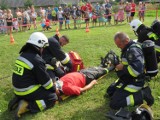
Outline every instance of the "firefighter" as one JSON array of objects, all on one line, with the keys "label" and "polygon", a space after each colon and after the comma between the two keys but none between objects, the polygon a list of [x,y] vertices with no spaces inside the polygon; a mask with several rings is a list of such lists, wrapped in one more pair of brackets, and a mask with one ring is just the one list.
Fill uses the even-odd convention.
[{"label": "firefighter", "polygon": [[115,34],[114,39],[116,46],[122,50],[121,58],[121,62],[117,65],[115,67],[117,74],[117,75],[119,78],[116,82],[111,84],[108,88],[107,90],[107,94],[111,97],[110,106],[113,109],[119,109],[122,107],[139,105],[143,103],[143,100],[145,100],[150,107],[154,102],[154,99],[152,95],[151,96],[151,91],[149,87],[144,87],[144,58],[143,53],[141,49],[140,45],[134,42],[129,39],[128,35],[122,32],[119,32]]},{"label": "firefighter", "polygon": [[61,68],[56,65],[57,61],[60,61],[61,64],[66,67],[68,71],[70,71],[72,67],[72,63],[68,54],[64,53],[62,49],[60,48],[69,43],[69,38],[67,36],[63,35],[63,36],[59,38],[58,35],[56,35],[50,38],[48,38],[49,46],[44,49],[42,56],[43,58],[46,62],[47,67],[47,71],[52,79],[55,80],[55,76],[58,77],[62,77],[65,73]]},{"label": "firefighter", "polygon": [[28,111],[35,113],[36,112],[41,111],[47,108],[54,106],[55,102],[57,99],[57,95],[55,94],[55,90],[56,90],[54,85],[46,70],[44,61],[41,57],[42,52],[44,48],[48,45],[48,40],[46,36],[43,33],[39,32],[35,32],[33,33],[32,33],[29,39],[20,51],[20,55],[17,59],[14,66],[12,78],[12,82],[14,90],[14,93],[16,97],[12,100],[10,101],[9,106],[8,105],[10,111],[11,110],[16,109],[13,107],[17,105],[16,104],[18,101],[18,106],[16,110],[16,118],[18,118],[24,113]]},{"label": "firefighter", "polygon": [[138,38],[138,42],[142,43],[147,40],[151,40],[155,43],[156,47],[155,45],[156,52],[157,62],[160,62],[160,40],[159,40],[160,38],[156,35],[157,34],[152,31],[154,30],[148,27],[141,23],[143,22],[139,21],[141,20],[135,19],[131,21],[130,25],[133,31],[134,31]]}]

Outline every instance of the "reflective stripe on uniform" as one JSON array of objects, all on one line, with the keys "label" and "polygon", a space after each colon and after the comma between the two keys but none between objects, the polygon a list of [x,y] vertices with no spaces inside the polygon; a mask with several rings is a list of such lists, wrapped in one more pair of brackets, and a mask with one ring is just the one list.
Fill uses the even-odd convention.
[{"label": "reflective stripe on uniform", "polygon": [[46,68],[49,70],[54,70],[54,67],[48,64],[46,64]]},{"label": "reflective stripe on uniform", "polygon": [[68,54],[66,52],[65,56],[66,55],[65,59],[60,62],[63,64],[65,64],[69,62],[70,58]]},{"label": "reflective stripe on uniform", "polygon": [[44,100],[36,100],[37,105],[40,110],[41,111],[45,109],[46,108],[46,104],[45,104]]},{"label": "reflective stripe on uniform", "polygon": [[128,62],[126,58],[122,58],[122,64],[124,65],[128,65]]},{"label": "reflective stripe on uniform", "polygon": [[[133,93],[138,91],[139,90],[143,88],[141,87],[140,87],[133,85],[128,85],[123,89],[125,90]],[[123,86],[123,85],[124,84],[121,84],[115,87],[120,88]]]},{"label": "reflective stripe on uniform", "polygon": [[132,106],[134,105],[134,100],[133,95],[128,95],[130,96],[126,97],[126,100],[128,107],[129,105]]},{"label": "reflective stripe on uniform", "polygon": [[152,32],[150,32],[146,35],[150,38],[154,38],[154,40],[158,40],[158,36],[154,33]]},{"label": "reflective stripe on uniform", "polygon": [[137,47],[141,49],[141,45],[137,44],[133,44],[129,47]]},{"label": "reflective stripe on uniform", "polygon": [[159,52],[160,52],[160,46],[156,45],[155,46],[155,50]]},{"label": "reflective stripe on uniform", "polygon": [[43,85],[42,86],[46,89],[51,89],[49,88],[53,87],[53,81],[50,79],[48,82]]},{"label": "reflective stripe on uniform", "polygon": [[26,88],[18,88],[14,87],[14,93],[17,95],[24,96],[22,95],[27,95],[34,92],[35,91],[40,88],[41,85],[32,85]]},{"label": "reflective stripe on uniform", "polygon": [[19,60],[16,60],[16,64],[17,64],[29,70],[31,70],[30,66],[29,66],[25,63]]},{"label": "reflective stripe on uniform", "polygon": [[137,77],[140,73],[133,69],[132,66],[129,65],[127,68],[131,76],[132,75],[133,77]]},{"label": "reflective stripe on uniform", "polygon": [[153,73],[158,72],[158,68],[157,70],[150,71],[146,71],[146,73]]},{"label": "reflective stripe on uniform", "polygon": [[25,58],[21,56],[19,56],[17,60],[19,60],[23,62],[29,66],[31,70],[32,68],[33,70],[34,65],[29,61]]}]

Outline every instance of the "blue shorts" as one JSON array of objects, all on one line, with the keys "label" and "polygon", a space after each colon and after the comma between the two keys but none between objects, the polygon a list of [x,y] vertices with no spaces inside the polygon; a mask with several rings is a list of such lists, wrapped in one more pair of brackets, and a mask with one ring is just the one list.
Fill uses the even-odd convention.
[{"label": "blue shorts", "polygon": [[70,20],[66,20],[66,24],[70,24]]},{"label": "blue shorts", "polygon": [[63,18],[59,18],[59,23],[62,24],[63,24]]}]

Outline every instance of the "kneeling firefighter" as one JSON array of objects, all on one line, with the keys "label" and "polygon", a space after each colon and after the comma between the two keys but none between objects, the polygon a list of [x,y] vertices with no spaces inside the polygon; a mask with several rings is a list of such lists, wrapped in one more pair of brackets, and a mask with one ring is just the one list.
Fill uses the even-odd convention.
[{"label": "kneeling firefighter", "polygon": [[[14,90],[14,93],[16,97],[12,100],[10,101],[9,106],[8,105],[9,109],[10,110],[16,109],[16,119],[20,117],[23,112],[29,111],[34,113],[51,107],[54,106],[56,99],[57,101],[57,96],[55,93],[55,87],[47,72],[46,73],[45,63],[41,56],[43,50],[48,44],[48,40],[46,36],[43,33],[39,32],[34,32],[36,33],[32,33],[29,39],[25,45],[24,45],[20,51],[20,55],[17,59],[15,63],[13,71],[12,82]],[[18,105],[17,110],[16,108],[18,102]]]},{"label": "kneeling firefighter", "polygon": [[145,68],[144,60],[145,62],[144,57],[141,46],[138,44],[129,39],[128,35],[122,32],[118,32],[114,37],[115,43],[122,51],[121,58],[121,62],[116,65],[115,67],[117,74],[117,75],[119,78],[116,82],[110,85],[107,90],[107,93],[110,97],[111,98],[110,105],[111,108],[117,110],[123,107],[139,105],[143,103],[143,100],[145,100],[150,107],[154,102],[154,99],[151,93],[151,91],[149,87],[144,87],[145,79],[144,80],[145,76],[144,70]]},{"label": "kneeling firefighter", "polygon": [[143,24],[142,23],[140,20],[136,19],[134,20],[132,20],[130,24],[131,27],[133,31],[134,31],[138,38],[138,42],[142,43],[147,40],[150,40],[154,42],[155,43],[155,47],[156,51],[157,62],[160,62],[160,38],[155,32],[153,29],[153,28],[156,29],[154,23],[151,27],[151,28],[148,27]]},{"label": "kneeling firefighter", "polygon": [[63,47],[65,45],[69,43],[69,38],[66,36],[65,35],[59,38],[56,34],[55,36],[54,36],[50,38],[48,38],[49,46],[44,49],[42,56],[45,61],[46,61],[47,71],[52,79],[55,80],[55,76],[57,77],[61,77],[65,75],[65,73],[61,68],[56,65],[57,61],[60,61],[63,66],[67,67],[67,69],[69,72],[72,68],[72,63],[68,54],[65,54],[61,48],[61,46]]}]

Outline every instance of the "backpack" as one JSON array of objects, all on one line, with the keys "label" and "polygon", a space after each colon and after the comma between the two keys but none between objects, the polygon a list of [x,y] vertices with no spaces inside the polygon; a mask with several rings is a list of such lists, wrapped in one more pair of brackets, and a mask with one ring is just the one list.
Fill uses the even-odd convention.
[{"label": "backpack", "polygon": [[160,37],[160,21],[156,20],[154,20],[151,26],[152,29],[155,34],[159,37]]},{"label": "backpack", "polygon": [[73,65],[71,72],[75,72],[80,70],[85,68],[84,67],[83,61],[77,52],[72,51],[71,50],[68,54],[70,58],[70,59],[72,62],[72,67]]}]

